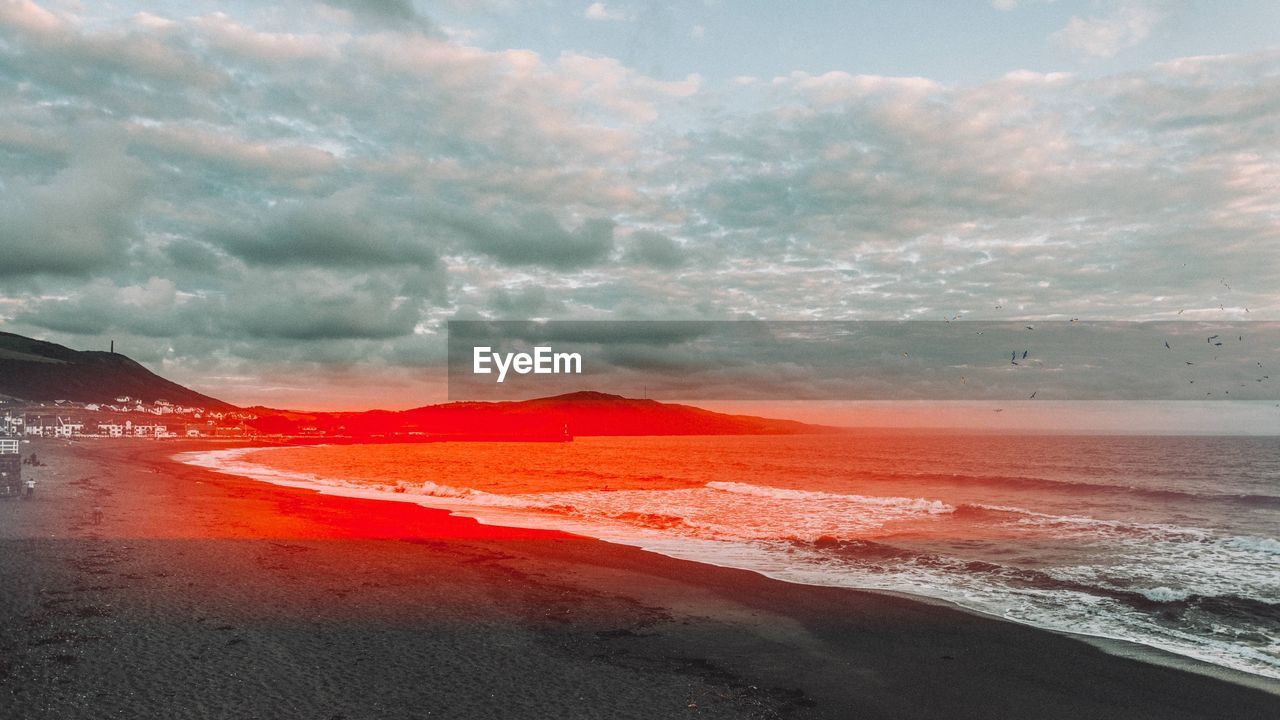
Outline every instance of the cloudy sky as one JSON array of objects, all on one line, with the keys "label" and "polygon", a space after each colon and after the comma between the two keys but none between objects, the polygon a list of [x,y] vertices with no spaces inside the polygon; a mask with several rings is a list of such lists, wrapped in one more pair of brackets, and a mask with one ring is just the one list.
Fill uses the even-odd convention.
[{"label": "cloudy sky", "polygon": [[1280,7],[1276,2],[997,0],[993,2],[548,2],[537,0],[186,2],[0,0],[0,328],[88,349],[116,346],[162,374],[232,402],[315,408],[415,406],[444,398],[445,321],[485,319],[1067,320],[1280,320]]}]

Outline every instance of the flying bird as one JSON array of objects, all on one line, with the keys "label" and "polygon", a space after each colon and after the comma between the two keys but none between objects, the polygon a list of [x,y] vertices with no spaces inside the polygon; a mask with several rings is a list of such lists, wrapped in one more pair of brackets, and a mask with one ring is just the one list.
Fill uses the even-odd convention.
[{"label": "flying bird", "polygon": [[1024,351],[1022,355],[1022,359],[1026,359],[1028,356],[1029,350],[1024,350]]},{"label": "flying bird", "polygon": [[1037,393],[1038,393],[1038,389],[1037,391],[1033,391],[1033,392],[1029,397],[1029,399],[1033,399],[1035,398]]},{"label": "flying bird", "polygon": [[1168,342],[1166,341],[1165,340],[1164,345],[1166,348],[1167,349],[1171,349],[1171,348]]}]

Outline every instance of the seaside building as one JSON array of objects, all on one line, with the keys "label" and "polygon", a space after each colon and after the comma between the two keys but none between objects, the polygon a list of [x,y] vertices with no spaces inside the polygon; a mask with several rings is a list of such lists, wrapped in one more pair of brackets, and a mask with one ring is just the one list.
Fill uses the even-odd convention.
[{"label": "seaside building", "polygon": [[22,490],[20,442],[18,438],[0,437],[0,497],[12,497],[20,495]]},{"label": "seaside building", "polygon": [[57,423],[54,428],[54,436],[65,438],[77,437],[83,434],[84,427],[84,423],[69,417],[65,417],[58,416]]},{"label": "seaside building", "polygon": [[115,438],[123,437],[125,433],[125,426],[117,423],[98,423],[98,435]]},{"label": "seaside building", "polygon": [[55,415],[33,414],[27,414],[25,418],[24,429],[24,435],[32,437],[50,437],[54,436],[58,425],[58,417]]},{"label": "seaside building", "polygon": [[22,435],[23,431],[25,418],[22,414],[13,415],[7,412],[1,421],[4,425],[0,425],[0,434],[17,435]]},{"label": "seaside building", "polygon": [[27,414],[22,423],[15,425],[10,425],[11,428],[20,428],[19,432],[29,437],[53,437],[66,438],[77,437],[83,434],[85,425],[83,420],[73,415],[61,415]]}]

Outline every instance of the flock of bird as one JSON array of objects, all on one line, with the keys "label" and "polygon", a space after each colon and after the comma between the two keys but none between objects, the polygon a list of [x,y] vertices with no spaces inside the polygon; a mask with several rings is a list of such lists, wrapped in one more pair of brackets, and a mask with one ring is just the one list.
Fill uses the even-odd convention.
[{"label": "flock of bird", "polygon": [[[1010,366],[1021,366],[1020,360],[1025,362],[1030,355],[1030,348],[1022,350],[1020,356],[1016,349],[1010,352]],[[1213,348],[1222,348],[1224,344],[1221,332],[1207,337],[1205,342]],[[1260,377],[1254,378],[1255,382],[1261,383],[1270,380],[1270,375],[1261,373]],[[960,320],[962,314],[956,314],[949,318],[944,318],[944,323],[949,323]],[[1169,340],[1162,341],[1166,350],[1173,351],[1174,349]],[[1219,283],[1229,291],[1231,287],[1223,277]],[[1185,366],[1191,367],[1196,366],[1195,362],[1184,359]],[[1038,389],[1031,393],[1028,399],[1036,399]],[[1068,322],[1073,323],[1080,322],[1078,317],[1071,317]],[[1242,334],[1237,334],[1237,342],[1243,343],[1244,339]],[[1259,369],[1265,369],[1261,361],[1254,361]],[[1176,315],[1181,316],[1185,312],[1185,308],[1177,310]],[[1003,309],[1003,305],[996,304],[993,308],[998,311]],[[1036,329],[1031,325],[1024,325],[1025,329],[1029,331]],[[1205,392],[1206,397],[1214,395],[1214,391],[1210,390]],[[967,384],[967,377],[961,376],[961,384]],[[1195,384],[1195,378],[1187,378],[1189,384]],[[1222,390],[1224,396],[1230,396],[1230,390]],[[978,330],[975,334],[983,335],[986,331]],[[1244,313],[1250,313],[1250,308],[1244,307]],[[1003,412],[1004,408],[997,408],[994,412]],[[1247,387],[1246,383],[1240,383],[1240,387]],[[1220,302],[1219,309],[1226,310]],[[903,357],[908,357],[908,353],[902,352]],[[1214,355],[1214,360],[1218,359],[1219,355]],[[1280,408],[1280,403],[1275,406]]]},{"label": "flock of bird", "polygon": [[[1020,356],[1016,349],[1011,351],[1010,366],[1020,366],[1019,360],[1025,360],[1029,357],[1030,349],[1024,349]],[[1206,337],[1205,342],[1213,347],[1222,347],[1224,343],[1220,333]],[[1255,378],[1255,382],[1261,383],[1270,380],[1269,374],[1263,374],[1259,377]],[[1173,351],[1173,347],[1167,339],[1163,343],[1165,350]],[[1195,366],[1196,363],[1189,360],[1184,360],[1185,366]],[[1038,390],[1031,393],[1028,399],[1033,399],[1038,395]],[[1237,342],[1244,342],[1243,335],[1237,334]],[[1255,361],[1256,367],[1263,369],[1262,361]],[[1206,391],[1205,396],[1212,396],[1214,391]],[[1034,330],[1034,326],[1025,326],[1025,330]],[[1195,384],[1195,379],[1188,379],[1189,384]],[[1224,390],[1223,395],[1230,395],[1230,390]],[[1247,387],[1246,383],[1240,383],[1239,387]],[[1219,355],[1214,355],[1214,360],[1218,359]],[[966,378],[962,378],[962,383],[966,382]],[[998,409],[994,412],[1000,412],[1004,409]],[[1074,317],[1070,322],[1077,322]]]},{"label": "flock of bird", "polygon": [[[1010,366],[1021,366],[1020,360],[1025,361],[1030,357],[1030,348],[1021,350],[1021,354],[1015,349],[1010,352]],[[1224,347],[1224,341],[1221,332],[1205,337],[1206,344],[1214,348]],[[1270,380],[1270,375],[1262,374],[1258,377],[1254,378],[1255,382],[1261,383]],[[1163,340],[1164,349],[1172,352],[1174,349],[1169,340]],[[944,318],[944,322],[948,323],[959,320],[961,315],[957,314],[949,318]],[[1035,399],[1039,392],[1038,388],[1030,394],[1028,399]],[[1223,278],[1220,282],[1227,290],[1232,289]],[[1190,360],[1184,360],[1185,366],[1194,366],[1197,364]],[[1237,342],[1244,343],[1243,334],[1237,334]],[[1260,369],[1264,369],[1261,361],[1255,361],[1256,366]],[[1024,325],[1025,329],[1030,331],[1036,328],[1031,325]],[[1073,317],[1068,321],[1075,324],[1080,318]],[[1215,392],[1211,390],[1205,392],[1205,396],[1212,396]],[[1188,384],[1195,384],[1195,378],[1188,378]],[[1222,390],[1224,396],[1230,396],[1230,390]],[[962,376],[961,383],[967,385],[967,378]],[[1177,311],[1177,315],[1181,316],[1186,308]],[[995,310],[1001,310],[1003,305],[995,305]],[[997,408],[994,412],[1003,412],[1003,408]],[[985,331],[975,331],[979,335],[983,335]],[[1246,383],[1240,383],[1240,387],[1247,387]],[[1217,360],[1219,356],[1215,354],[1213,360]],[[1250,312],[1246,306],[1245,313]],[[909,356],[905,351],[903,357]],[[1280,408],[1280,403],[1275,406]]]}]

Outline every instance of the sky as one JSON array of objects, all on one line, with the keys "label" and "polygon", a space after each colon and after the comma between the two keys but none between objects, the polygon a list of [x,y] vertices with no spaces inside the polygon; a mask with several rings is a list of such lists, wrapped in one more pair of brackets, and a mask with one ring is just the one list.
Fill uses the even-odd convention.
[{"label": "sky", "polygon": [[203,2],[0,1],[0,328],[85,349],[116,347],[165,376],[231,402],[315,409],[416,406],[444,399],[445,323],[467,319],[1051,320],[1280,320],[1280,4],[1269,2],[998,0],[991,2],[542,2],[530,0]]}]

